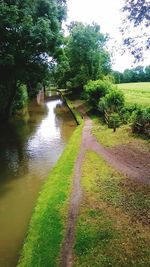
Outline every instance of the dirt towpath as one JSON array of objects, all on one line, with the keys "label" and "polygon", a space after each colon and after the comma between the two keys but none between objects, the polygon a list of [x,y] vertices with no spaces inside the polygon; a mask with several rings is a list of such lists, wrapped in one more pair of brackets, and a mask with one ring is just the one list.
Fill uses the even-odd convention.
[{"label": "dirt towpath", "polygon": [[[137,166],[137,161],[130,160],[130,155],[124,155],[121,152],[110,149],[105,148],[101,145],[98,142],[91,132],[92,126],[92,121],[89,117],[85,117],[85,125],[83,129],[82,141],[79,154],[75,164],[73,182],[73,186],[71,198],[70,202],[70,206],[68,218],[68,224],[66,229],[66,233],[64,241],[62,248],[61,261],[61,267],[72,267],[73,249],[75,231],[76,221],[78,215],[79,209],[82,193],[81,184],[80,186],[81,168],[85,153],[88,149],[94,151],[104,158],[108,163],[114,167],[119,171],[125,175],[132,178],[145,183],[150,184],[150,176],[149,169],[144,165],[144,161],[142,167]],[[140,163],[143,161],[139,162]]]}]

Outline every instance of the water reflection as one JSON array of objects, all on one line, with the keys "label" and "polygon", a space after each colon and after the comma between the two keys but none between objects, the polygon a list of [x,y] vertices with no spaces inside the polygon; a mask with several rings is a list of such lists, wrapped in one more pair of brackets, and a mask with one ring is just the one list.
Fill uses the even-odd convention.
[{"label": "water reflection", "polygon": [[32,149],[30,150],[34,149],[34,150],[40,147],[41,143],[41,142],[48,143],[55,140],[56,139],[60,139],[60,134],[59,123],[56,123],[55,118],[57,121],[56,114],[55,109],[54,109],[58,101],[60,102],[60,100],[56,101],[46,103],[46,105],[48,112],[45,119],[43,119],[34,135],[28,140],[28,148]]},{"label": "water reflection", "polygon": [[22,242],[24,238],[27,227],[32,211],[34,204],[43,181],[47,176],[50,170],[59,157],[74,129],[76,125],[69,111],[60,99],[57,99],[52,101],[47,100],[39,105],[34,99],[29,105],[29,117],[27,121],[16,120],[4,125],[1,125],[0,136],[0,227],[1,231],[0,238],[0,267],[15,267]]}]

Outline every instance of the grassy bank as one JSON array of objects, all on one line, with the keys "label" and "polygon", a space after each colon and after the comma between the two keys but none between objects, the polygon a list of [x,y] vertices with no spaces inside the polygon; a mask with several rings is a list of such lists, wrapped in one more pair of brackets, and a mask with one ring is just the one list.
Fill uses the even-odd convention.
[{"label": "grassy bank", "polygon": [[73,102],[72,104],[72,101],[68,98],[64,96],[64,98],[69,108],[77,122],[78,126],[79,125],[83,123],[83,119],[82,119],[81,115],[77,109],[75,107]]},{"label": "grassy bank", "polygon": [[123,125],[119,128],[117,129],[115,133],[114,133],[112,129],[108,128],[108,126],[100,121],[100,118],[96,117],[93,117],[93,127],[92,132],[96,137],[98,141],[106,147],[114,147],[118,145],[121,145],[128,144],[131,146],[135,147],[140,150],[139,151],[143,152],[147,152],[150,151],[150,142],[147,140],[145,140],[140,136],[133,134],[131,129],[130,125]]},{"label": "grassy bank", "polygon": [[58,162],[50,174],[47,181],[44,186],[41,192],[31,219],[27,236],[19,262],[17,267],[53,267],[59,265],[59,259],[62,241],[64,236],[65,227],[68,213],[68,205],[71,191],[73,171],[75,162],[79,151],[81,140],[81,136],[83,124],[77,127],[66,148]]},{"label": "grassy bank", "polygon": [[124,93],[126,102],[128,104],[137,104],[143,107],[147,107],[150,106],[150,82],[143,82],[139,83],[130,83],[118,84],[117,87]]},{"label": "grassy bank", "polygon": [[88,151],[85,157],[82,172],[83,199],[82,200],[79,217],[77,225],[77,231],[74,250],[75,256],[75,261],[74,266],[85,267],[91,266],[98,267],[106,267],[110,266],[117,267],[126,267],[130,266],[139,267],[148,267],[150,260],[149,248],[150,244],[149,218],[150,202],[150,188],[139,183],[133,181],[122,176],[112,168],[101,158],[96,154],[94,152]]}]

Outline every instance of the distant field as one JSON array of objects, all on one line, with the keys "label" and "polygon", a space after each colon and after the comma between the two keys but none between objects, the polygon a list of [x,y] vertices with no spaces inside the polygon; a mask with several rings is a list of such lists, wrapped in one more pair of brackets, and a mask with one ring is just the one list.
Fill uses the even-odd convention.
[{"label": "distant field", "polygon": [[139,105],[147,107],[148,106],[150,106],[150,82],[142,82],[140,83],[130,83],[118,84],[117,87],[124,93],[125,97],[126,103],[131,104],[135,104],[135,103]]}]

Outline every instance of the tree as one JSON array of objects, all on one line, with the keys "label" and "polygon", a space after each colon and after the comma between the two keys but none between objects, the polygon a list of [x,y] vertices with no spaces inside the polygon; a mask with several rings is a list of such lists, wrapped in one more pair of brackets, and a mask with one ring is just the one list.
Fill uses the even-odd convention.
[{"label": "tree", "polygon": [[117,128],[121,125],[121,121],[119,113],[124,106],[125,105],[125,101],[123,93],[120,90],[112,89],[110,92],[100,99],[98,106],[99,111],[102,113],[109,128],[113,128],[114,132],[116,131],[116,127]]},{"label": "tree", "polygon": [[145,76],[144,67],[142,66],[138,66],[134,68],[133,67],[134,77],[134,81],[137,82],[144,82],[145,80]]},{"label": "tree", "polygon": [[145,77],[146,81],[150,82],[150,65],[148,66],[146,66],[145,71]]},{"label": "tree", "polygon": [[116,132],[116,128],[119,128],[121,124],[121,122],[120,117],[118,113],[112,113],[109,118],[108,123],[108,127],[113,129],[114,132]]},{"label": "tree", "polygon": [[67,81],[69,81],[70,75],[70,67],[68,58],[65,52],[65,49],[62,49],[57,59],[57,63],[55,66],[54,64],[53,73],[56,83],[57,84],[59,88],[66,88]]},{"label": "tree", "polygon": [[123,80],[126,84],[127,83],[133,82],[134,78],[132,77],[134,77],[134,73],[133,73],[132,69],[125,69],[123,73]]},{"label": "tree", "polygon": [[112,84],[109,81],[105,80],[97,80],[95,81],[90,81],[84,86],[84,90],[86,98],[89,103],[92,107],[92,108],[97,110],[98,106],[98,104],[101,98],[105,97],[105,95],[109,93],[112,88]]},{"label": "tree", "polygon": [[[129,49],[129,50],[134,57],[136,61],[140,61],[142,59],[145,49],[149,49],[150,45],[150,38],[148,28],[150,25],[150,11],[149,13],[150,8],[150,4],[148,0],[125,0],[125,2],[124,6],[122,10],[124,12],[125,16],[125,17],[123,21],[124,26],[122,27],[122,31],[124,35],[124,43]],[[131,33],[133,26],[134,28],[134,37]]]},{"label": "tree", "polygon": [[0,33],[1,31],[0,47],[0,119],[4,119],[8,118],[18,85],[27,81],[32,71],[32,66],[39,65],[42,63],[46,64],[48,56],[55,56],[56,48],[61,44],[61,24],[65,16],[66,4],[66,0],[29,0],[11,1],[5,0],[7,1],[0,1]]},{"label": "tree", "polygon": [[124,70],[123,75],[123,82],[127,83],[134,82],[142,82],[146,81],[146,68],[145,71],[143,66],[137,66],[137,67],[130,69],[128,69]]},{"label": "tree", "polygon": [[66,87],[67,83],[71,87],[81,92],[83,90],[83,86],[90,80],[96,80],[110,72],[110,58],[108,54],[105,49],[105,44],[107,40],[107,37],[100,33],[100,27],[96,24],[89,25],[78,22],[72,22],[69,27],[70,34],[66,39],[64,46],[64,51],[63,55],[58,63],[56,74],[56,80],[58,77],[58,85]]},{"label": "tree", "polygon": [[150,18],[149,7],[150,9],[149,1],[147,0],[126,0],[123,9],[124,12],[128,12],[127,16],[128,20],[134,23],[134,26],[138,26],[142,23],[144,23],[146,27],[150,26]]},{"label": "tree", "polygon": [[105,111],[110,114],[112,113],[116,113],[118,112],[124,107],[125,101],[123,93],[119,90],[118,89],[114,89],[110,91],[110,92],[100,99],[99,104],[99,109],[101,112],[105,112]]},{"label": "tree", "polygon": [[123,74],[121,72],[117,71],[112,71],[112,74],[114,78],[114,83],[117,84],[124,82],[123,81]]},{"label": "tree", "polygon": [[148,137],[150,137],[150,109],[149,107],[144,109],[140,107],[135,111],[134,115],[133,120],[132,130],[133,132],[143,134],[147,136]]}]

